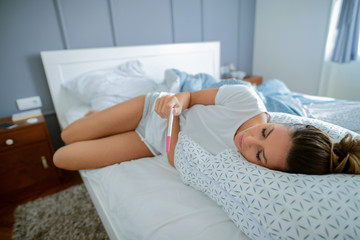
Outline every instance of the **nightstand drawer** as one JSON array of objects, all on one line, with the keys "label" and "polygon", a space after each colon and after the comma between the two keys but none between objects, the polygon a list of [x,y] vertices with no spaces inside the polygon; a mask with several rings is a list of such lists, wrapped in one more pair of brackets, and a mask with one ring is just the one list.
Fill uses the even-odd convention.
[{"label": "nightstand drawer", "polygon": [[52,162],[52,154],[46,141],[43,141],[38,143],[25,146],[20,149],[14,149],[10,151],[0,153],[0,196],[3,196],[11,192],[16,192],[17,190],[24,189],[30,186],[35,186],[42,181],[58,181],[58,176],[57,171]]},{"label": "nightstand drawer", "polygon": [[37,117],[36,123],[28,122],[26,119],[13,122],[10,117],[0,119],[0,123],[16,123],[17,127],[10,129],[4,129],[0,128],[0,205],[5,206],[8,204],[18,203],[43,191],[58,185],[60,182],[60,172],[54,165],[52,159],[54,152],[51,140],[44,117],[42,115]]},{"label": "nightstand drawer", "polygon": [[42,125],[37,125],[39,126],[34,126],[30,128],[19,129],[5,133],[0,135],[0,152],[5,151],[22,146],[32,143],[47,139],[46,134],[44,130]]}]

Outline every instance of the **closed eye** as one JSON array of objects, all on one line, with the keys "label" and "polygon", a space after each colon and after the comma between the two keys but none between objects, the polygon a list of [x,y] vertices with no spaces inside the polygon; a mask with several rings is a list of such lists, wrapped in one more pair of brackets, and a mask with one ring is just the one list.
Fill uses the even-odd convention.
[{"label": "closed eye", "polygon": [[[268,136],[273,132],[275,127],[273,127],[268,133],[266,136],[266,137],[270,137]],[[264,133],[265,135],[265,132]],[[265,137],[265,136],[264,135],[264,137]]]},{"label": "closed eye", "polygon": [[[263,128],[263,134],[264,138],[268,138],[274,130],[275,128],[276,127],[272,127],[272,129],[266,134],[268,135],[265,135],[266,133],[264,130]],[[262,153],[263,154],[264,162],[265,167],[267,164],[267,159],[265,154],[265,150],[264,149]],[[259,155],[259,160],[260,158],[260,152],[258,153]]]},{"label": "closed eye", "polygon": [[260,155],[261,151],[258,151],[256,155],[257,160],[260,162],[261,162]]},{"label": "closed eye", "polygon": [[[274,128],[274,126],[267,134],[266,132],[267,128],[265,127],[264,127],[261,132],[263,138],[265,138],[269,137],[272,132],[273,132]],[[265,153],[264,149],[263,151],[262,149],[262,154],[264,159],[265,166],[267,163],[267,159]],[[257,160],[260,162],[261,162],[260,156],[261,152],[261,151],[258,151],[256,155]]]},{"label": "closed eye", "polygon": [[266,129],[267,128],[263,128],[261,132],[262,135],[265,139],[266,135],[265,137]]},{"label": "closed eye", "polygon": [[[263,129],[262,127],[261,134],[263,138],[266,138],[266,129],[267,129],[265,126]],[[261,152],[261,151],[262,150],[258,151],[256,155],[256,159],[260,162],[261,162],[260,156]]]}]

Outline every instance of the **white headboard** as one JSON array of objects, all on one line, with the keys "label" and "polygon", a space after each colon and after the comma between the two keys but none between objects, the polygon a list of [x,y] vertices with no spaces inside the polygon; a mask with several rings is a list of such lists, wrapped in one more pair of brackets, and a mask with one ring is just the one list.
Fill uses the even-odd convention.
[{"label": "white headboard", "polygon": [[104,69],[114,67],[127,61],[137,59],[141,61],[148,76],[159,82],[163,81],[165,69],[174,68],[194,74],[199,72],[211,74],[215,77],[219,77],[220,59],[220,42],[200,42],[198,43],[187,43],[139,46],[102,48],[69,50],[47,51],[40,52],[45,71],[50,91],[57,116],[61,128],[65,127],[65,113],[72,105],[80,103],[63,88],[61,86],[62,83],[89,71]]}]

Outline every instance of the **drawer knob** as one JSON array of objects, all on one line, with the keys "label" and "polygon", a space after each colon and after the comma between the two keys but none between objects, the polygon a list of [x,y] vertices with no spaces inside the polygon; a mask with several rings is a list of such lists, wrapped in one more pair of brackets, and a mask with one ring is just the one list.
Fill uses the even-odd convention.
[{"label": "drawer knob", "polygon": [[10,145],[14,144],[14,140],[12,139],[8,139],[4,142],[6,142],[6,145]]},{"label": "drawer knob", "polygon": [[46,157],[44,156],[42,156],[41,159],[44,169],[45,169],[49,168]]}]

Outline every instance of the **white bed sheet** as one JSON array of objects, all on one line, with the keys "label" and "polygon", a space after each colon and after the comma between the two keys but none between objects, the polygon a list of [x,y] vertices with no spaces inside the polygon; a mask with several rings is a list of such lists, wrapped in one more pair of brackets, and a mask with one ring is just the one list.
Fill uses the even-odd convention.
[{"label": "white bed sheet", "polygon": [[168,164],[166,157],[162,156],[141,159],[114,165],[100,169],[92,170],[82,170],[82,176],[88,180],[96,181],[103,194],[105,201],[102,202],[108,213],[111,213],[110,218],[115,228],[120,231],[124,239],[220,239],[248,239],[234,224],[217,204],[202,193],[184,184],[176,170]]}]

